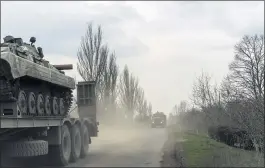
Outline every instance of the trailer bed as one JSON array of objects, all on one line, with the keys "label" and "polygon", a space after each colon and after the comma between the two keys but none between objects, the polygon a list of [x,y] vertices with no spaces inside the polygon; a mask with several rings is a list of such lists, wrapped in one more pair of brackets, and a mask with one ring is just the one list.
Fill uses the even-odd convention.
[{"label": "trailer bed", "polygon": [[23,128],[40,127],[57,126],[58,126],[62,125],[65,119],[59,118],[31,118],[17,118],[5,117],[1,117],[0,120],[0,128]]}]

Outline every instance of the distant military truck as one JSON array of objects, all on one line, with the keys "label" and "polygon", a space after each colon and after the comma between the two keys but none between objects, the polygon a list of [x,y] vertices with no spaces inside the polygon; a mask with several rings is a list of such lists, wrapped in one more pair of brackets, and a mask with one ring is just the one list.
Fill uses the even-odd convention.
[{"label": "distant military truck", "polygon": [[157,112],[153,114],[151,120],[151,126],[152,128],[159,127],[165,128],[167,124],[167,120],[166,115],[162,112]]}]

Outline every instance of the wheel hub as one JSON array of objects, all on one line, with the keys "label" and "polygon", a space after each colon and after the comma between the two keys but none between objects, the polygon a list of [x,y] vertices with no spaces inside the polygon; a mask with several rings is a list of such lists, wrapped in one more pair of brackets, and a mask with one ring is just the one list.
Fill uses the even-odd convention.
[{"label": "wheel hub", "polygon": [[17,103],[22,114],[26,114],[27,112],[26,96],[25,92],[21,90],[19,93],[18,98],[18,102]]},{"label": "wheel hub", "polygon": [[36,105],[35,94],[32,92],[30,92],[28,98],[29,96],[28,100],[29,98],[28,102],[29,112],[31,114],[35,114],[36,112]]},{"label": "wheel hub", "polygon": [[53,114],[57,115],[58,113],[58,108],[57,97],[53,97]]},{"label": "wheel hub", "polygon": [[43,108],[44,108],[44,103],[40,103],[40,107]]},{"label": "wheel hub", "polygon": [[34,108],[35,103],[32,99],[31,102],[31,108]]},{"label": "wheel hub", "polygon": [[44,99],[42,95],[43,94],[39,94],[38,96],[37,103],[37,108],[38,114],[43,115],[44,113]]},{"label": "wheel hub", "polygon": [[46,115],[50,115],[51,113],[50,99],[51,98],[47,95],[46,94],[45,101],[45,108],[44,106]]},{"label": "wheel hub", "polygon": [[59,107],[60,114],[63,115],[65,112],[64,102],[63,98],[60,98]]},{"label": "wheel hub", "polygon": [[22,108],[24,108],[26,103],[25,100],[21,100],[21,104]]}]

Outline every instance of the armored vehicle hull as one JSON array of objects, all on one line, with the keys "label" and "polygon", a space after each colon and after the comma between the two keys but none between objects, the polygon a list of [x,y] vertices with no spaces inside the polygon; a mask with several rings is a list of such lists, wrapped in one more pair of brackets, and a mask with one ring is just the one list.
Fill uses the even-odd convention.
[{"label": "armored vehicle hull", "polygon": [[[62,72],[63,69],[58,69],[53,66],[46,60],[42,59],[43,53],[37,52],[34,45],[23,43],[18,44],[13,41],[11,42],[6,42],[1,44],[0,69],[0,111],[1,116],[14,116],[14,114],[21,117],[26,116],[43,116],[50,117],[59,116],[63,117],[68,115],[69,110],[72,103],[72,89],[75,89],[75,80]],[[13,106],[15,102],[18,106]]]}]

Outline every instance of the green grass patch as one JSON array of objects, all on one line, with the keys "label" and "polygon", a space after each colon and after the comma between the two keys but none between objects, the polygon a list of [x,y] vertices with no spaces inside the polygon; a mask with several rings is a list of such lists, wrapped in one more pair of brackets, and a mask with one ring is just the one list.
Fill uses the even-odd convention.
[{"label": "green grass patch", "polygon": [[207,166],[214,167],[212,166],[221,167],[259,167],[264,166],[264,161],[263,156],[257,155],[257,153],[253,151],[248,151],[228,146],[228,145],[218,142],[212,139],[205,135],[199,135],[192,133],[185,133],[175,132],[174,135],[178,138],[182,137],[186,141],[180,142],[184,151],[185,163],[187,167],[209,167]]},{"label": "green grass patch", "polygon": [[184,153],[186,156],[186,161],[188,165],[187,166],[195,167],[196,166],[206,166],[205,164],[209,165],[207,164],[208,160],[210,160],[214,150],[221,148],[225,148],[225,145],[221,143],[215,142],[217,141],[212,140],[207,137],[203,135],[188,134],[187,132],[187,134],[183,134],[183,138],[187,141],[184,141],[183,144]]}]

